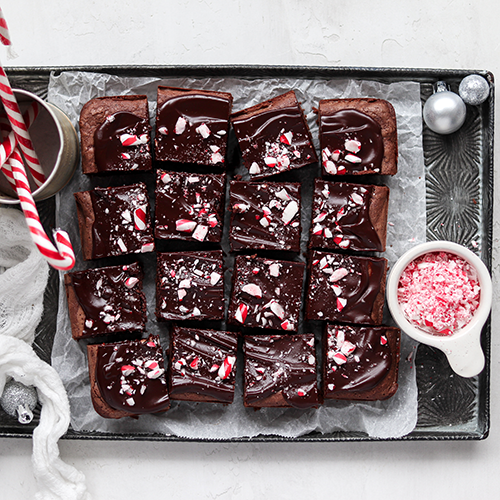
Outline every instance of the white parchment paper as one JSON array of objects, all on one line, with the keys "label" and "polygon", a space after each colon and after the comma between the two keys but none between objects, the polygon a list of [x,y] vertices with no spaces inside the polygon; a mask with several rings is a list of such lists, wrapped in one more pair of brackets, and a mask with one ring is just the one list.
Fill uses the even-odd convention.
[{"label": "white parchment paper", "polygon": [[[228,406],[206,403],[173,402],[171,410],[161,415],[145,415],[137,419],[110,420],[100,417],[94,410],[91,403],[85,344],[72,340],[63,283],[61,279],[57,327],[52,356],[52,364],[60,374],[70,399],[73,429],[80,431],[98,431],[116,433],[157,433],[188,438],[225,439],[272,434],[287,437],[296,437],[315,431],[326,434],[337,431],[364,432],[375,438],[397,438],[412,432],[417,420],[417,392],[414,363],[415,344],[403,333],[398,393],[387,401],[375,402],[327,402],[317,409],[304,410],[267,408],[258,411],[243,407],[241,362],[238,370],[234,403]],[[420,94],[418,82],[399,82],[388,84],[371,81],[359,81],[347,79],[303,78],[238,79],[234,78],[172,78],[168,79],[119,77],[95,73],[65,72],[50,79],[48,100],[64,111],[77,128],[81,108],[91,98],[109,95],[144,94],[148,96],[151,118],[155,116],[157,86],[164,85],[231,92],[234,98],[233,111],[239,110],[293,89],[304,108],[318,151],[316,115],[313,110],[322,98],[377,97],[390,101],[395,108],[398,126],[399,154],[398,174],[382,181],[391,188],[388,222],[387,250],[384,254],[391,266],[399,256],[415,244],[426,241],[425,191]],[[100,185],[117,185],[135,182],[137,178],[126,176],[102,179],[85,177],[79,169],[71,182],[58,196],[58,225],[69,232],[77,255],[76,271],[93,265],[82,261],[73,193]],[[168,332],[165,324],[157,323],[154,317],[154,288],[155,258],[152,254],[143,256],[145,271],[145,291],[149,306],[147,332],[160,335],[163,346],[168,346]],[[386,315],[387,324],[392,320]],[[308,226],[307,217],[302,220]]]}]

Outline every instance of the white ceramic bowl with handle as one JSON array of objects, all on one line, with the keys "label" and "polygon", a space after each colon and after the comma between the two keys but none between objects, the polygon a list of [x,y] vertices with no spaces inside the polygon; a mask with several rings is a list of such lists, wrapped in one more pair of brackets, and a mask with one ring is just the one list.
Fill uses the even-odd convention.
[{"label": "white ceramic bowl with handle", "polygon": [[[482,329],[490,314],[492,303],[492,283],[490,273],[485,265],[479,257],[462,245],[446,241],[434,241],[421,244],[416,246],[401,256],[391,270],[386,284],[386,295],[390,311],[399,328],[416,341],[438,348],[446,355],[452,369],[459,375],[463,377],[472,377],[479,374],[483,370],[485,363],[485,358],[480,342]],[[464,260],[474,267],[477,272],[480,288],[480,302],[470,322],[462,328],[448,336],[433,335],[412,324],[406,319],[398,300],[398,287],[401,275],[410,262],[427,253],[441,252],[441,251],[456,255]]]}]

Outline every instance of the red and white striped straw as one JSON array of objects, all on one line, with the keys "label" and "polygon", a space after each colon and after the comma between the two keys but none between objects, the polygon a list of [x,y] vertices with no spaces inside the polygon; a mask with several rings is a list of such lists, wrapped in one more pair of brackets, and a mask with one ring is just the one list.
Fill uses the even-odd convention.
[{"label": "red and white striped straw", "polygon": [[[3,142],[0,146],[0,169],[4,174],[13,189],[16,190],[16,186],[15,181],[10,165],[8,161],[16,145],[15,140],[13,145],[8,139],[11,129],[10,124],[6,116],[0,116],[0,135]],[[8,147],[4,147],[5,144]]]},{"label": "red and white striped straw", "polygon": [[36,185],[39,187],[44,183],[46,179],[35,151],[26,126],[20,111],[18,104],[7,77],[2,67],[0,65],[0,98],[3,104],[13,131],[17,142],[23,154]]},{"label": "red and white striped straw", "polygon": [[3,45],[7,46],[11,45],[10,33],[9,32],[7,24],[2,12],[1,7],[0,9],[0,41]]},{"label": "red and white striped straw", "polygon": [[[22,152],[37,187],[39,187],[44,183],[46,179],[30,138],[27,127],[22,116],[15,96],[3,67],[0,64],[0,97],[8,117],[17,142]],[[5,45],[11,45],[10,34],[3,13],[0,7],[0,41]]]},{"label": "red and white striped straw", "polygon": [[[11,87],[3,69],[0,64],[0,96],[17,143],[11,150],[10,157],[6,154],[7,162],[0,167],[2,171],[11,173],[16,187],[16,191],[32,238],[39,250],[51,266],[60,270],[69,270],[73,268],[75,263],[75,255],[68,234],[64,231],[58,229],[53,232],[55,247],[48,237],[41,223],[37,209],[32,195],[22,157],[19,149],[22,150],[36,184],[40,186],[45,179],[27,131],[27,126],[21,114]],[[11,45],[8,29],[0,7],[0,41],[5,45]],[[32,121],[35,116],[29,116],[26,121]]]},{"label": "red and white striped straw", "polygon": [[23,162],[18,148],[16,147],[8,161],[15,181],[17,194],[32,238],[39,250],[51,266],[59,270],[69,270],[73,268],[75,263],[75,255],[68,234],[64,231],[59,229],[54,231],[53,234],[56,246],[55,247],[46,234],[40,220],[34,200],[32,196]]},{"label": "red and white striped straw", "polygon": [[[14,134],[10,126],[10,123],[6,115],[0,115],[0,128],[1,136],[4,141],[0,146],[0,167],[15,190],[16,186],[12,174],[9,163],[7,161],[17,145]],[[39,104],[34,100],[24,114],[23,117],[28,128],[30,127],[36,118],[39,112]]]}]

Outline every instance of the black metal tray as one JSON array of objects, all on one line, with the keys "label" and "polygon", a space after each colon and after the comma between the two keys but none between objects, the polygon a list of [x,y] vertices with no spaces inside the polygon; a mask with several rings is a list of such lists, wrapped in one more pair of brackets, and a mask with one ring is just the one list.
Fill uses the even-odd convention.
[{"label": "black metal tray", "polygon": [[[490,96],[481,106],[467,106],[467,117],[464,126],[457,132],[449,136],[441,136],[430,131],[424,124],[423,137],[426,183],[427,240],[443,239],[458,242],[477,252],[491,271],[493,207],[494,78],[490,72],[479,70],[329,67],[195,66],[155,66],[129,67],[5,68],[12,86],[33,92],[46,98],[50,72],[75,71],[89,71],[124,76],[185,77],[208,77],[271,78],[280,77],[333,79],[350,78],[388,83],[411,80],[420,83],[422,103],[431,95],[433,82],[444,80],[457,93],[460,81],[469,74],[479,74],[487,79],[491,88]],[[489,320],[482,331],[482,345],[486,358],[486,367],[479,376],[469,379],[461,378],[452,372],[444,355],[438,350],[422,345],[417,350],[416,359],[418,394],[418,420],[416,428],[402,440],[484,440],[489,434],[490,326]],[[52,269],[44,301],[44,315],[37,331],[34,347],[40,357],[49,363],[56,326],[56,315],[58,300],[58,275]],[[239,438],[230,441],[352,441],[375,440],[360,432],[338,432],[329,434],[314,433],[291,439],[275,436],[261,436],[249,439]],[[64,437],[69,438],[163,440],[183,441],[183,438],[153,434],[121,434],[76,432],[70,429]],[[0,410],[0,437],[30,437],[38,422],[39,407],[31,424],[23,426]],[[46,229],[53,227],[55,222],[55,200],[51,199],[37,204]]]}]

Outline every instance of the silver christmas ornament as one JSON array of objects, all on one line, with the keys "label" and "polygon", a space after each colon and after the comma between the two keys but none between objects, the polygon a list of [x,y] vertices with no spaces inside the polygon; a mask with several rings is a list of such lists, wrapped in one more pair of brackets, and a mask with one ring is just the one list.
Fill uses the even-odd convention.
[{"label": "silver christmas ornament", "polygon": [[462,80],[459,86],[459,92],[460,96],[466,104],[475,105],[481,104],[488,98],[490,91],[490,87],[486,79],[479,75],[474,74],[466,77]]},{"label": "silver christmas ornament", "polygon": [[34,387],[25,385],[12,379],[8,382],[5,385],[3,393],[0,398],[0,404],[3,410],[10,416],[17,417],[19,422],[22,424],[27,424],[31,422],[33,418],[33,411],[37,405],[38,399],[36,390]]},{"label": "silver christmas ornament", "polygon": [[436,133],[445,135],[450,134],[458,130],[464,123],[466,116],[466,106],[462,99],[455,93],[448,90],[445,82],[437,82],[435,93],[428,98],[424,106],[423,113],[423,117],[425,122],[430,129]]}]

